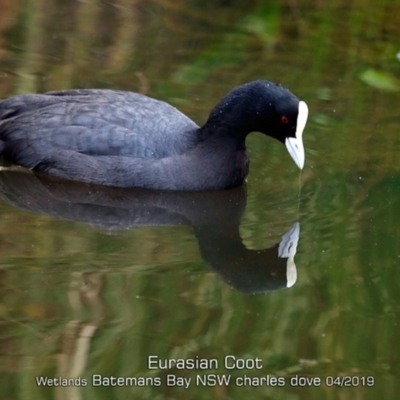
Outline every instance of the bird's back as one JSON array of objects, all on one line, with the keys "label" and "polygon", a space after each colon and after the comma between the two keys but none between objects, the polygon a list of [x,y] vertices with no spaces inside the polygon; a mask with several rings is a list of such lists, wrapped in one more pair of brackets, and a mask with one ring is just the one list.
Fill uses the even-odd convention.
[{"label": "bird's back", "polygon": [[158,159],[181,154],[195,145],[197,125],[178,110],[166,103],[140,94],[120,91],[84,89],[55,92],[35,95],[22,95],[13,97],[0,102],[0,155],[12,162],[16,162],[30,168],[34,167],[37,158],[46,153],[66,149],[93,156],[117,156]]}]

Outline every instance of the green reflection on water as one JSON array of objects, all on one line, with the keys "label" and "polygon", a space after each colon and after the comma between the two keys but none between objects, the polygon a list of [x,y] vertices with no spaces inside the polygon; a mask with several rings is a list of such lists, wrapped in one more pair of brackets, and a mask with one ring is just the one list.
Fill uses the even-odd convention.
[{"label": "green reflection on water", "polygon": [[[132,1],[122,0],[108,3],[47,1],[3,2],[0,14],[0,87],[3,97],[20,92],[54,90],[72,87],[106,87],[140,91],[169,101],[201,123],[222,94],[239,83],[261,78],[279,81],[308,102],[312,114],[305,133],[307,155],[298,208],[298,179],[296,169],[281,145],[256,134],[247,141],[251,160],[247,207],[240,230],[247,247],[260,250],[278,242],[282,234],[299,216],[302,231],[296,260],[299,278],[294,288],[259,296],[244,296],[234,291],[205,265],[190,227],[146,227],[112,235],[83,224],[27,213],[2,202],[0,220],[1,279],[0,396],[4,399],[83,398],[270,399],[399,398],[399,352],[397,348],[399,311],[398,276],[400,257],[398,218],[400,188],[398,92],[385,91],[399,80],[398,31],[400,24],[400,3],[396,1],[357,1],[345,7],[338,1],[315,5],[304,2],[230,2]],[[37,387],[34,377],[78,374],[89,380],[94,373],[109,376],[162,376],[169,372],[149,371],[145,360],[150,353],[166,357],[200,357],[222,359],[226,355],[263,359],[263,371],[245,371],[250,376],[274,375],[288,379],[296,374],[309,377],[348,375],[375,377],[375,387],[280,387],[192,386],[189,391],[175,387],[92,387],[60,389]],[[181,376],[195,377],[196,371],[178,371]],[[233,378],[244,374],[240,371],[232,371]],[[210,372],[228,373],[225,368]]]}]

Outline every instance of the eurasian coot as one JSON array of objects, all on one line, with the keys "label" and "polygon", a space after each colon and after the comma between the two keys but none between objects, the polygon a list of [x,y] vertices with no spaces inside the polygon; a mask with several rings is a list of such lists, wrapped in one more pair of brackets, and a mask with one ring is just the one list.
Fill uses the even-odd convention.
[{"label": "eurasian coot", "polygon": [[11,162],[38,171],[71,180],[117,187],[137,187],[172,190],[206,190],[227,188],[242,184],[248,172],[249,162],[246,154],[245,139],[250,132],[259,131],[284,143],[299,168],[303,168],[305,158],[302,137],[308,114],[307,104],[279,85],[259,80],[237,87],[227,94],[211,112],[206,124],[200,127],[171,105],[136,93],[120,91],[91,89],[73,90],[16,96],[0,102],[0,156]]}]

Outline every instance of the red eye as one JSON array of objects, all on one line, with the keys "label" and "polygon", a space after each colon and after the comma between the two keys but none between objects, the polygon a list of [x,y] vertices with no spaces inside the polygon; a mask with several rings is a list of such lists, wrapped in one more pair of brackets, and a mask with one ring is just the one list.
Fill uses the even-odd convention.
[{"label": "red eye", "polygon": [[290,121],[289,120],[286,116],[282,116],[281,118],[281,122],[284,124],[286,124]]}]

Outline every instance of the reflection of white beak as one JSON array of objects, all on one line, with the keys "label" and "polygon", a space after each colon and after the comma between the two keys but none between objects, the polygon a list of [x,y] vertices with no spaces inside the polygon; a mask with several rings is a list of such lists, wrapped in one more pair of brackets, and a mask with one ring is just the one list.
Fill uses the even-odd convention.
[{"label": "reflection of white beak", "polygon": [[300,138],[287,137],[289,138],[286,138],[285,143],[287,149],[292,158],[300,169],[303,169],[305,160],[305,155],[303,143],[301,136]]},{"label": "reflection of white beak", "polygon": [[299,239],[300,231],[300,225],[297,221],[289,231],[284,234],[280,243],[278,251],[278,256],[282,258],[287,258],[287,267],[286,271],[287,277],[287,286],[288,288],[292,287],[295,283],[297,279],[297,269],[294,261],[294,257],[296,253]]},{"label": "reflection of white beak", "polygon": [[308,107],[306,103],[301,100],[299,103],[295,137],[290,137],[286,138],[285,143],[287,149],[289,153],[300,169],[303,169],[305,160],[305,155],[303,142],[302,137],[305,126],[307,121],[308,115]]}]

